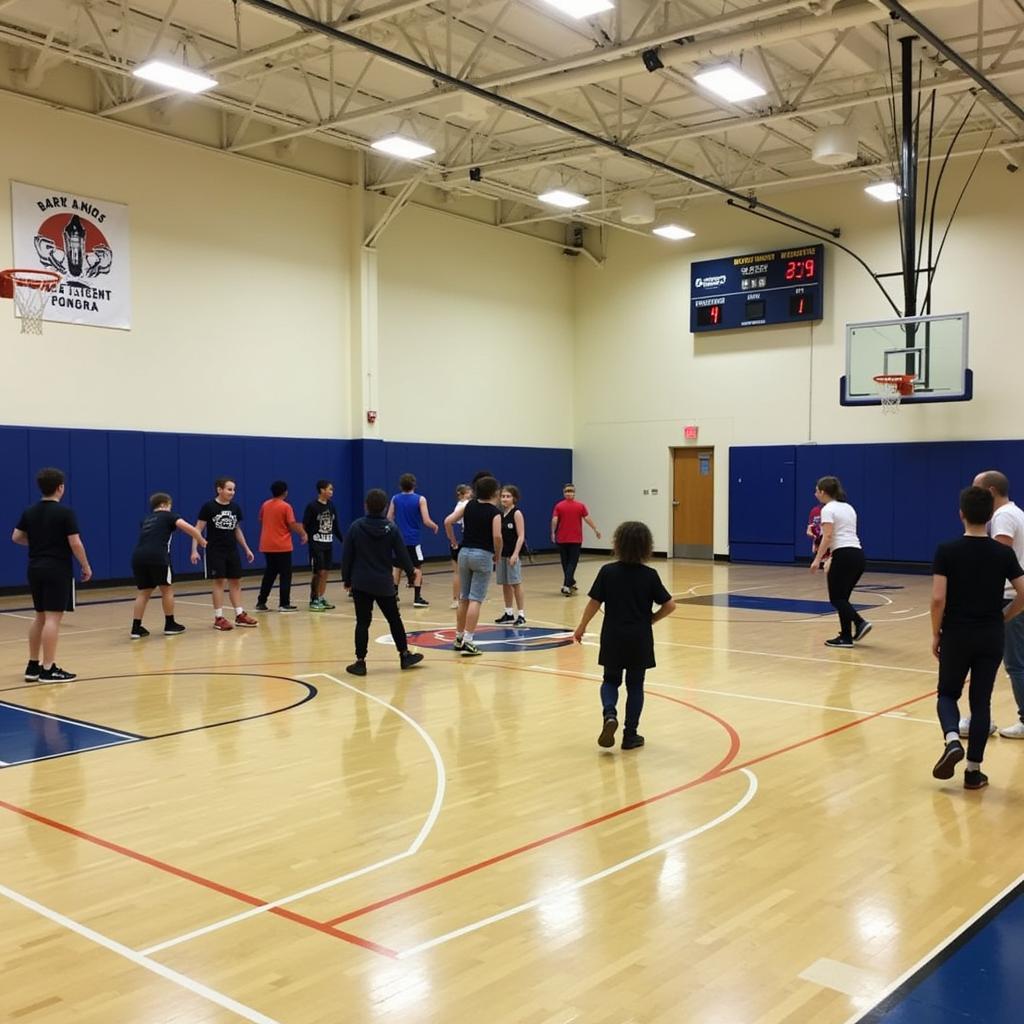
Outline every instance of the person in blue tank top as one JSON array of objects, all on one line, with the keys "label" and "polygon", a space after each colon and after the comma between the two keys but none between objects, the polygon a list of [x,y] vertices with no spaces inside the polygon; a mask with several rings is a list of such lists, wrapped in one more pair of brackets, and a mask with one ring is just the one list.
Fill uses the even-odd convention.
[{"label": "person in blue tank top", "polygon": [[[399,479],[400,491],[392,496],[386,517],[398,527],[414,567],[414,607],[428,607],[430,603],[422,597],[422,566],[424,559],[420,543],[423,526],[438,534],[439,527],[430,517],[426,498],[416,492],[416,477],[406,472]],[[396,565],[394,576],[395,587],[397,592],[401,571]]]}]

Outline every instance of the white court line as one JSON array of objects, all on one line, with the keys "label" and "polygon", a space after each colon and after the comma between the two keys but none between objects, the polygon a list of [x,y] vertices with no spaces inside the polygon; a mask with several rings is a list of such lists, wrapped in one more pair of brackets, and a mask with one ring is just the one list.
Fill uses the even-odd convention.
[{"label": "white court line", "polygon": [[147,957],[47,907],[0,884],[0,894],[62,927],[67,929],[107,949],[141,967],[255,1024],[279,1024],[275,1020],[193,979]]},{"label": "white court line", "polygon": [[24,620],[31,621],[35,621],[34,616],[23,615],[21,614],[9,612],[2,612],[1,614],[8,617],[12,617]]},{"label": "white court line", "polygon": [[[919,722],[934,726],[935,720],[915,718],[901,712],[890,712],[879,715],[873,711],[861,710],[842,707],[799,702],[784,699],[693,687],[677,684],[671,684],[649,679],[648,683],[655,687],[675,689],[688,692],[802,707],[807,709],[822,710],[859,715],[875,715],[886,718],[890,717],[908,721]],[[579,673],[536,665],[530,665],[528,669],[549,674],[583,677],[595,680],[603,680],[602,676],[595,674]],[[657,690],[647,689],[648,693],[654,694]]]},{"label": "white court line", "polygon": [[439,815],[446,789],[446,771],[438,748],[423,727],[403,711],[379,697],[326,673],[308,673],[295,678],[325,678],[347,689],[366,697],[398,715],[418,732],[427,746],[434,761],[437,780],[433,804],[415,839],[406,850],[380,861],[317,884],[300,891],[267,903],[141,950],[141,955],[147,956],[213,932],[339,885],[345,882],[367,874],[416,854],[431,831]]},{"label": "white court line", "polygon": [[743,797],[728,810],[714,819],[683,834],[584,878],[559,886],[540,896],[511,908],[409,948],[398,953],[398,959],[405,959],[427,950],[544,904],[569,892],[576,891],[617,873],[637,863],[707,832],[731,818],[745,808],[756,794],[758,787],[757,777],[748,768],[739,769],[748,778],[748,788]]},{"label": "white court line", "polygon": [[[61,642],[73,639],[86,634],[98,632],[123,630],[123,626],[105,627],[99,627],[79,630],[71,624],[62,624]],[[0,644],[25,643],[25,637],[0,641]]]},{"label": "white court line", "polygon": [[843,1024],[857,1024],[861,1021],[888,997],[943,951],[948,945],[954,941],[1001,900],[1024,882],[1024,873],[1013,881],[923,957],[894,981],[875,998],[870,1005],[860,1009]]},{"label": "white court line", "polygon": [[0,701],[0,705],[29,714],[72,725],[89,730],[100,732],[109,735],[121,737],[128,740],[137,740],[139,737],[124,733],[119,731],[111,730],[62,717],[4,701]]},{"label": "white court line", "polygon": [[18,766],[26,764],[34,764],[38,762],[104,749],[141,742],[137,737],[126,737],[122,740],[109,743],[97,744],[86,748],[64,751],[44,756],[28,758],[23,760],[7,763],[7,766]]}]

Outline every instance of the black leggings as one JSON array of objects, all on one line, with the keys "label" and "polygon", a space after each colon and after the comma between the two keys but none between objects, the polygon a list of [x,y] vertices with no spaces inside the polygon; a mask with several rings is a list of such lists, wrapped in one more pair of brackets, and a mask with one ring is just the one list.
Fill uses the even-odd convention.
[{"label": "black leggings", "polygon": [[966,756],[969,761],[981,764],[989,735],[991,716],[991,698],[995,679],[1003,657],[1004,625],[1000,622],[990,625],[944,629],[941,634],[940,645],[937,712],[944,735],[959,732],[959,711],[958,704],[968,673],[970,677],[969,696],[970,716],[970,729]]},{"label": "black leggings", "polygon": [[563,576],[563,583],[565,587],[575,586],[575,573],[579,559],[582,544],[558,543]]},{"label": "black leggings", "polygon": [[292,552],[265,552],[266,566],[261,583],[258,599],[258,604],[265,604],[273,588],[276,579],[280,575],[280,605],[285,606],[291,605],[292,563]]},{"label": "black leggings", "polygon": [[408,649],[407,635],[399,612],[397,599],[393,594],[386,596],[374,595],[353,589],[352,593],[356,614],[355,639],[355,653],[358,660],[365,660],[368,650],[369,628],[372,620],[373,606],[375,602],[387,620],[395,646],[400,654]]},{"label": "black leggings", "polygon": [[865,566],[865,558],[862,548],[845,547],[832,550],[831,562],[827,575],[828,593],[830,602],[838,613],[840,622],[840,634],[843,639],[852,640],[854,626],[859,626],[864,620],[851,604],[850,597],[854,588],[862,576]]}]

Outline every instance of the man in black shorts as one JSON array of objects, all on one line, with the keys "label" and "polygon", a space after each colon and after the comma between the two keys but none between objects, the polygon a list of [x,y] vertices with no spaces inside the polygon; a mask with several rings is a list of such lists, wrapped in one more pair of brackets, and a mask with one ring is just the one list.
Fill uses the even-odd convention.
[{"label": "man in black shorts", "polygon": [[174,620],[174,597],[171,578],[170,541],[175,531],[180,530],[192,537],[198,546],[206,548],[207,544],[201,533],[184,519],[171,512],[172,500],[169,494],[158,492],[150,497],[151,512],[141,524],[140,535],[132,556],[132,568],[138,593],[135,601],[130,636],[132,640],[142,639],[150,635],[141,622],[153,590],[159,588],[165,617],[164,634],[169,636],[178,635],[185,631],[185,627]]},{"label": "man in black shorts", "polygon": [[41,500],[25,510],[12,534],[12,541],[29,548],[28,579],[32,595],[35,617],[29,631],[29,660],[23,677],[27,681],[57,682],[73,680],[77,676],[58,667],[54,662],[63,612],[74,610],[74,595],[71,557],[73,553],[80,566],[82,582],[87,582],[92,575],[74,511],[60,505],[65,489],[65,477],[60,469],[44,468],[37,475],[36,480],[42,496]]},{"label": "man in black shorts", "polygon": [[338,535],[338,518],[336,509],[332,500],[334,489],[332,481],[320,479],[316,483],[318,496],[306,506],[303,517],[303,526],[307,534],[312,573],[310,585],[310,595],[309,610],[317,612],[328,611],[336,607],[326,599],[326,588],[329,571],[333,566],[333,548],[335,539]]},{"label": "man in black shorts", "polygon": [[[228,581],[229,593],[235,613],[234,626],[257,627],[258,621],[247,614],[241,603],[241,563],[237,547],[240,543],[250,564],[254,561],[254,554],[248,545],[240,525],[243,515],[241,507],[235,501],[236,483],[232,478],[220,477],[215,482],[217,497],[204,503],[197,518],[196,529],[200,534],[206,528],[208,544],[206,552],[206,575],[212,582],[212,597],[215,615],[213,628],[223,631],[232,630],[232,623],[223,615],[224,581]],[[191,554],[191,564],[199,564],[198,543],[193,539]]]}]

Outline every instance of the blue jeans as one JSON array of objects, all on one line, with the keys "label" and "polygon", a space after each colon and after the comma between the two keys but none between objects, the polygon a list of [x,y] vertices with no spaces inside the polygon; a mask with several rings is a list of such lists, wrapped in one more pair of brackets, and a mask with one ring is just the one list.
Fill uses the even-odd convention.
[{"label": "blue jeans", "polygon": [[600,691],[604,718],[617,717],[617,705],[618,693],[624,670],[627,695],[625,710],[624,734],[636,734],[644,703],[644,684],[646,669],[642,668],[617,669],[605,668]]},{"label": "blue jeans", "polygon": [[[1005,623],[1004,646],[1004,664],[1011,683],[1020,721],[1024,724],[1024,613]],[[1006,601],[1003,607],[1011,602]]]},{"label": "blue jeans", "polygon": [[493,556],[491,552],[481,549],[462,547],[459,552],[458,563],[461,600],[483,603],[486,598],[494,568]]}]

